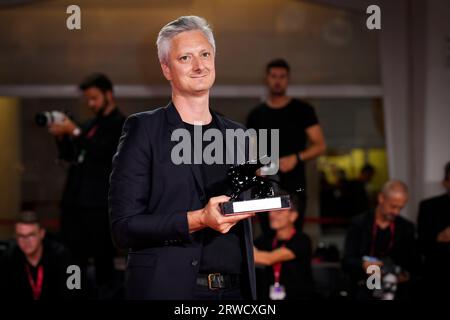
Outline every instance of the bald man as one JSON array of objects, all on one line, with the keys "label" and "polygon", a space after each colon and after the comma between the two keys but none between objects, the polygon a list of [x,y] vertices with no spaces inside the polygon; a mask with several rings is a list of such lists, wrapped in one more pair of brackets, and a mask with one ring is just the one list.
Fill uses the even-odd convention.
[{"label": "bald man", "polygon": [[404,182],[394,180],[386,182],[378,196],[378,203],[376,208],[354,218],[348,230],[345,243],[343,262],[343,269],[348,272],[355,285],[354,297],[358,299],[372,299],[373,291],[367,288],[366,281],[370,275],[366,273],[370,265],[376,265],[385,270],[389,267],[396,266],[400,267],[401,272],[398,278],[399,285],[396,294],[397,299],[407,298],[411,296],[411,282],[418,269],[419,260],[416,246],[415,228],[413,224],[399,215],[408,200],[408,189]]}]

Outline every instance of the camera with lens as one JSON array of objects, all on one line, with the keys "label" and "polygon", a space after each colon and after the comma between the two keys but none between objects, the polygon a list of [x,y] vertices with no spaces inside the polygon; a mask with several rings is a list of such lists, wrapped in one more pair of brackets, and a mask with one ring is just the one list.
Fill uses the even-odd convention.
[{"label": "camera with lens", "polygon": [[[64,134],[64,135],[55,139],[57,145],[58,151],[58,161],[63,160],[70,163],[79,162],[79,152],[74,144],[70,141],[71,139],[70,135]],[[35,121],[38,126],[43,127],[48,127],[54,124],[59,124],[63,123],[66,118],[72,119],[71,115],[67,112],[55,110],[51,111],[46,111],[35,114]]]},{"label": "camera with lens", "polygon": [[62,123],[67,116],[64,112],[53,110],[55,111],[46,111],[39,113],[36,114],[35,119],[36,124],[43,127],[45,126],[49,126],[53,124]]},{"label": "camera with lens", "polygon": [[397,265],[389,258],[385,258],[380,260],[382,260],[383,264],[381,268],[381,289],[375,290],[373,295],[375,299],[386,300],[394,300],[396,293],[398,285],[398,280],[400,275],[402,271],[401,267]]}]

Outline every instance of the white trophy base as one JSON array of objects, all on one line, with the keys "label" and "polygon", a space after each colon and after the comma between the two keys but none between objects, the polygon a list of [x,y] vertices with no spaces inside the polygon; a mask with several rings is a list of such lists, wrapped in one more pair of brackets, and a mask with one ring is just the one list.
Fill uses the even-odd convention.
[{"label": "white trophy base", "polygon": [[250,212],[264,212],[269,211],[289,209],[290,207],[290,199],[289,195],[284,195],[280,196],[268,198],[240,201],[230,201],[219,204],[223,215],[229,215],[242,214]]}]

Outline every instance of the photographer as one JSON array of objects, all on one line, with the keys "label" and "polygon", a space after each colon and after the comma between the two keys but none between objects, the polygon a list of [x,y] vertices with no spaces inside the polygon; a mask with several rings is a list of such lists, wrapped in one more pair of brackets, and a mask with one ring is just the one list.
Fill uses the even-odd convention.
[{"label": "photographer", "polygon": [[57,138],[60,157],[71,163],[61,203],[61,229],[62,235],[73,255],[75,260],[83,270],[84,276],[89,257],[93,257],[96,271],[96,281],[100,290],[112,282],[114,274],[114,250],[109,229],[108,212],[108,199],[109,179],[112,157],[116,151],[125,117],[117,108],[113,93],[113,84],[104,74],[93,74],[84,81],[79,86],[90,110],[95,114],[94,118],[82,124],[78,125],[67,117],[60,121],[54,122],[49,125],[49,132]]},{"label": "photographer", "polygon": [[[370,265],[378,265],[381,270],[382,283],[389,283],[392,288],[399,288],[394,292],[390,292],[390,298],[394,294],[396,299],[404,299],[409,297],[411,284],[420,262],[416,248],[415,229],[413,224],[399,215],[402,208],[406,205],[408,198],[407,186],[402,182],[393,180],[386,183],[378,196],[378,203],[375,209],[354,218],[350,226],[346,237],[343,260],[343,269],[348,272],[356,285],[355,294],[355,299],[373,299],[378,292],[367,287],[366,281],[370,275],[366,273]],[[391,276],[395,277],[395,281],[390,281]]]}]

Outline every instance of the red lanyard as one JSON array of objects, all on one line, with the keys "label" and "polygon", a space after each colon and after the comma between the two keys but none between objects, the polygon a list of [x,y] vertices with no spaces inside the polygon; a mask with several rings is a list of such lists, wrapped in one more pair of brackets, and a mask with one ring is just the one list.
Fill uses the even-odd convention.
[{"label": "red lanyard", "polygon": [[[275,281],[276,284],[279,284],[279,282],[281,274],[282,262],[280,262],[273,265],[273,269]],[[289,238],[283,243],[281,247],[285,247],[286,242],[290,241],[295,234],[296,232],[296,230],[294,229]],[[272,245],[272,249],[276,249],[277,247],[278,241],[276,237],[276,235],[273,239]]]},{"label": "red lanyard", "polygon": [[26,264],[26,271],[28,276],[28,280],[32,290],[34,300],[38,300],[39,299],[41,295],[43,282],[44,274],[44,270],[42,265],[41,264],[38,268],[37,276],[37,280],[35,284],[29,268],[28,264]]},{"label": "red lanyard", "polygon": [[[391,222],[389,228],[390,226],[390,237],[389,244],[386,250],[387,251],[382,252],[383,255],[390,251],[392,248],[394,243],[395,227],[395,223],[393,222]],[[372,228],[372,234],[371,251],[370,255],[373,256],[374,256],[375,252],[375,248],[377,235],[377,228],[376,221],[374,221]]]},{"label": "red lanyard", "polygon": [[95,134],[98,128],[98,125],[93,126],[91,129],[90,129],[86,135],[87,140],[88,139],[91,139]]}]

